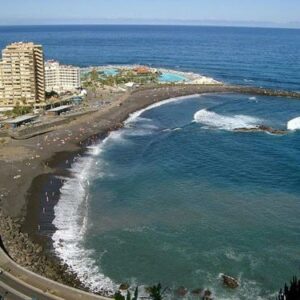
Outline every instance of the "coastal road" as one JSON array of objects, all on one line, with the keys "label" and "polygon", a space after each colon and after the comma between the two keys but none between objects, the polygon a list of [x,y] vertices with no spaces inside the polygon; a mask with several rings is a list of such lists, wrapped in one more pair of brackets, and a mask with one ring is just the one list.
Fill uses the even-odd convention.
[{"label": "coastal road", "polygon": [[10,259],[0,246],[0,296],[4,297],[5,300],[58,300],[66,299],[75,300],[109,300],[107,298],[75,289],[53,281],[32,272],[20,266]]},{"label": "coastal road", "polygon": [[50,294],[49,291],[43,291],[33,287],[29,285],[20,279],[15,277],[9,273],[0,268],[0,295],[5,299],[20,300],[18,299],[30,300],[34,299],[39,300],[59,300],[64,299]]},{"label": "coastal road", "polygon": [[2,297],[1,300],[3,299],[20,300],[30,300],[33,299],[29,297],[14,289],[8,285],[6,284],[0,279],[0,297]]}]

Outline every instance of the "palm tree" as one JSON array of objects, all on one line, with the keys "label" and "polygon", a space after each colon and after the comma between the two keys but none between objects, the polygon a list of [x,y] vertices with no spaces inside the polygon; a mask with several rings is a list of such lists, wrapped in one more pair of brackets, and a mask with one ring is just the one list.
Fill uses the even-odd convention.
[{"label": "palm tree", "polygon": [[290,283],[290,285],[289,287],[286,283],[284,289],[280,289],[277,299],[278,300],[299,300],[300,298],[300,280],[298,280],[296,276],[294,276]]}]

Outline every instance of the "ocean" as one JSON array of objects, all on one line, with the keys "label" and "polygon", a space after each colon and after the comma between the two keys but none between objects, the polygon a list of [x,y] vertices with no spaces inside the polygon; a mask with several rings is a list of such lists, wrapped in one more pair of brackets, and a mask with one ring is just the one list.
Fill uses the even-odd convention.
[{"label": "ocean", "polygon": [[300,73],[300,30],[294,29],[276,29],[213,27],[181,26],[82,26],[0,26],[0,50],[10,43],[16,41],[32,41],[43,44],[46,59],[56,59],[64,63],[78,65],[82,67],[93,65],[122,64],[143,64],[195,72],[213,77],[218,80],[234,83],[279,88],[299,91]]},{"label": "ocean", "polygon": [[[278,129],[286,129],[289,121],[300,116],[300,102],[292,99],[233,94],[206,94],[164,101],[132,114],[126,122],[124,128],[112,133],[96,145],[89,147],[88,152],[71,166],[72,178],[67,178],[61,189],[60,200],[55,208],[54,224],[58,230],[52,236],[56,253],[68,263],[93,290],[112,289],[124,282],[134,285],[148,285],[157,283],[175,289],[183,285],[189,289],[210,288],[217,299],[274,299],[276,293],[292,276],[300,274],[300,133],[292,130],[285,135],[273,135],[263,132],[235,132],[236,128],[266,125]],[[82,66],[114,64],[144,64],[204,74],[224,82],[300,91],[300,30],[245,28],[162,26],[34,26],[30,27],[0,27],[0,48],[13,41],[29,40],[43,44],[46,57],[57,59],[62,62]],[[220,277],[223,272],[240,279],[241,287],[234,291],[223,288]]]}]

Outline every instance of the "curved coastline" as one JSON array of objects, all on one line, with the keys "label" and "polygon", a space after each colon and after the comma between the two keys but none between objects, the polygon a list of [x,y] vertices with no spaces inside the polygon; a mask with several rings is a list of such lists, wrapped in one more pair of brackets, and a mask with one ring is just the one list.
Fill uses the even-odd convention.
[{"label": "curved coastline", "polygon": [[[1,218],[0,229],[5,245],[16,262],[36,273],[74,287],[84,288],[75,274],[69,272],[65,264],[53,254],[52,247],[49,243],[49,225],[53,218],[53,209],[58,199],[58,195],[62,182],[55,182],[51,188],[51,193],[55,193],[55,198],[50,200],[46,211],[43,211],[43,207],[46,203],[46,198],[43,190],[45,183],[54,181],[54,177],[69,176],[68,169],[72,160],[78,156],[84,155],[88,146],[103,138],[110,132],[121,127],[123,122],[131,113],[144,108],[156,102],[178,96],[194,94],[198,92],[199,87],[193,87],[167,86],[135,91],[131,94],[122,95],[110,106],[101,111],[92,113],[55,129],[54,134],[63,140],[72,130],[81,134],[67,142],[59,145],[55,144],[47,146],[37,153],[30,153],[29,158],[24,150],[25,146],[31,149],[41,144],[40,136],[35,136],[25,140],[12,140],[13,145],[23,151],[19,157],[15,160],[0,161],[1,166],[0,171],[5,172],[5,179],[1,183],[6,190],[4,196],[1,200],[1,213],[8,218]],[[19,169],[22,175],[18,179],[19,190],[15,189],[15,172]],[[40,226],[40,215],[47,220],[46,229],[43,233]],[[211,91],[213,87],[205,87],[200,88],[204,92]],[[23,243],[17,242],[18,236]],[[43,265],[47,259],[47,268]],[[52,227],[50,232],[56,229]],[[49,270],[49,266],[54,267]],[[45,135],[41,138],[45,139]]]},{"label": "curved coastline", "polygon": [[[92,166],[96,156],[98,160],[107,143],[121,137],[122,133],[118,134],[123,128],[119,128],[111,132],[102,141],[102,139],[93,146],[88,148],[85,156],[80,158],[72,165],[70,173],[73,175],[66,179],[60,191],[60,198],[54,209],[54,223],[56,230],[52,237],[54,252],[70,267],[73,272],[77,274],[84,285],[94,292],[103,293],[107,296],[113,296],[118,287],[121,283],[116,283],[102,273],[96,264],[89,257],[90,250],[83,248],[80,242],[86,231],[86,226],[88,215],[88,196],[87,191],[89,183],[93,176]],[[131,122],[139,118],[140,115],[147,111],[166,104],[183,101],[200,95],[198,94],[178,97],[163,100],[154,103],[144,108],[131,113],[123,123],[125,127],[130,126]],[[89,270],[89,277],[84,276]]]},{"label": "curved coastline", "polygon": [[[85,225],[83,222],[81,227],[79,226],[76,232],[80,232],[80,234],[70,235],[70,231],[66,234],[67,242],[71,242],[71,246],[64,242],[64,233],[65,229],[64,224],[65,220],[61,211],[65,210],[64,207],[73,206],[67,203],[67,206],[62,205],[57,208],[62,227],[57,230],[55,234],[62,230],[62,245],[59,247],[60,234],[54,240],[56,251],[61,258],[66,258],[65,262],[67,263],[76,274],[80,274],[79,278],[82,279],[82,283],[89,287],[92,292],[105,292],[107,296],[113,296],[114,293],[122,283],[120,282],[113,282],[99,269],[95,262],[88,258],[90,250],[86,249],[84,250],[79,246],[81,233],[85,231]],[[90,166],[96,155],[100,154],[108,141],[121,137],[122,133],[118,134],[123,128],[118,128],[114,131],[110,132],[106,138],[98,143],[92,148],[88,150],[88,156],[78,164],[76,161],[76,168],[72,167],[74,177],[79,180],[74,182],[78,186],[82,187],[89,181],[92,175],[84,176],[86,166]],[[131,113],[123,123],[124,127],[130,126],[130,123],[138,119],[144,112],[166,104],[183,101],[194,97],[201,96],[201,93],[184,96],[174,97],[155,102],[146,107]],[[77,207],[86,206],[87,194],[84,194],[82,198],[75,204]],[[67,184],[66,190],[73,192],[77,188],[72,179]],[[68,200],[70,197],[70,193],[64,193],[65,189],[63,189],[62,197],[62,201]],[[84,270],[88,270],[89,266],[91,268],[88,279],[84,275]],[[263,131],[268,132],[273,129],[264,129],[259,127],[256,131]],[[74,248],[74,241],[78,236],[77,244]],[[243,131],[238,129],[233,129],[233,131]],[[88,172],[93,172],[90,168]],[[82,255],[78,258],[78,253]],[[67,255],[63,255],[66,251]],[[75,252],[77,254],[72,257]],[[79,216],[77,216],[77,222]]]},{"label": "curved coastline", "polygon": [[[110,132],[120,128],[125,120],[130,118],[130,114],[137,112],[163,101],[167,101],[173,98],[184,97],[192,97],[193,95],[207,93],[242,93],[254,95],[264,95],[300,98],[300,94],[280,91],[273,91],[256,88],[218,85],[214,86],[179,86],[154,87],[147,89],[140,89],[116,101],[115,105],[103,112],[97,112],[88,118],[85,117],[68,126],[77,129],[83,126],[90,127],[91,130],[86,130],[81,139],[67,143],[57,153],[57,149],[53,147],[47,151],[44,155],[32,162],[37,168],[28,171],[28,177],[24,179],[21,187],[25,194],[31,185],[30,191],[34,191],[42,182],[34,182],[38,177],[45,176],[44,180],[50,180],[57,175],[66,174],[65,172],[70,166],[71,159],[86,152],[87,146],[96,143]],[[38,238],[37,228],[38,226],[38,215],[41,211],[40,200],[36,194],[34,198],[29,192],[26,202],[22,200],[23,206],[27,203],[27,210],[21,210],[18,203],[18,212],[15,216],[26,216],[25,223],[21,218],[16,221],[18,224],[23,223],[22,231],[29,232],[31,239],[40,243],[45,247],[45,241]],[[11,200],[13,195],[7,196],[7,201],[19,201],[21,195],[16,199]],[[33,146],[39,137],[34,136],[30,140]],[[6,233],[4,243],[12,237]],[[63,134],[65,127],[57,129]],[[61,189],[59,185],[54,188],[57,192]],[[10,250],[12,244],[10,240],[7,248]],[[20,161],[15,163],[21,165],[25,162]],[[17,145],[22,146],[22,139]],[[64,283],[73,285],[69,281]],[[49,255],[49,250],[46,250],[46,254]],[[46,273],[41,275],[47,276]],[[97,124],[97,126],[91,127]]]}]

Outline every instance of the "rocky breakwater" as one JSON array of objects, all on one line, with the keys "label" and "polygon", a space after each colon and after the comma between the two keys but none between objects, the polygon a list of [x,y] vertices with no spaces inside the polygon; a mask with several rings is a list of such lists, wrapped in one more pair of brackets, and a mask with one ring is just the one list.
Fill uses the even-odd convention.
[{"label": "rocky breakwater", "polygon": [[234,131],[239,132],[264,132],[276,135],[283,135],[288,133],[288,130],[285,130],[275,129],[271,127],[263,125],[258,125],[260,126],[251,127],[247,128],[249,127],[238,128],[234,129]]},{"label": "rocky breakwater", "polygon": [[12,219],[11,217],[5,216],[0,210],[0,233],[5,249],[13,260],[18,264],[33,272],[58,282],[69,286],[86,290],[76,275],[68,270],[68,266],[66,264],[62,264],[59,260],[53,257],[46,252],[41,245],[39,245],[31,241],[27,233],[21,233],[21,225],[23,220],[20,218]]}]

